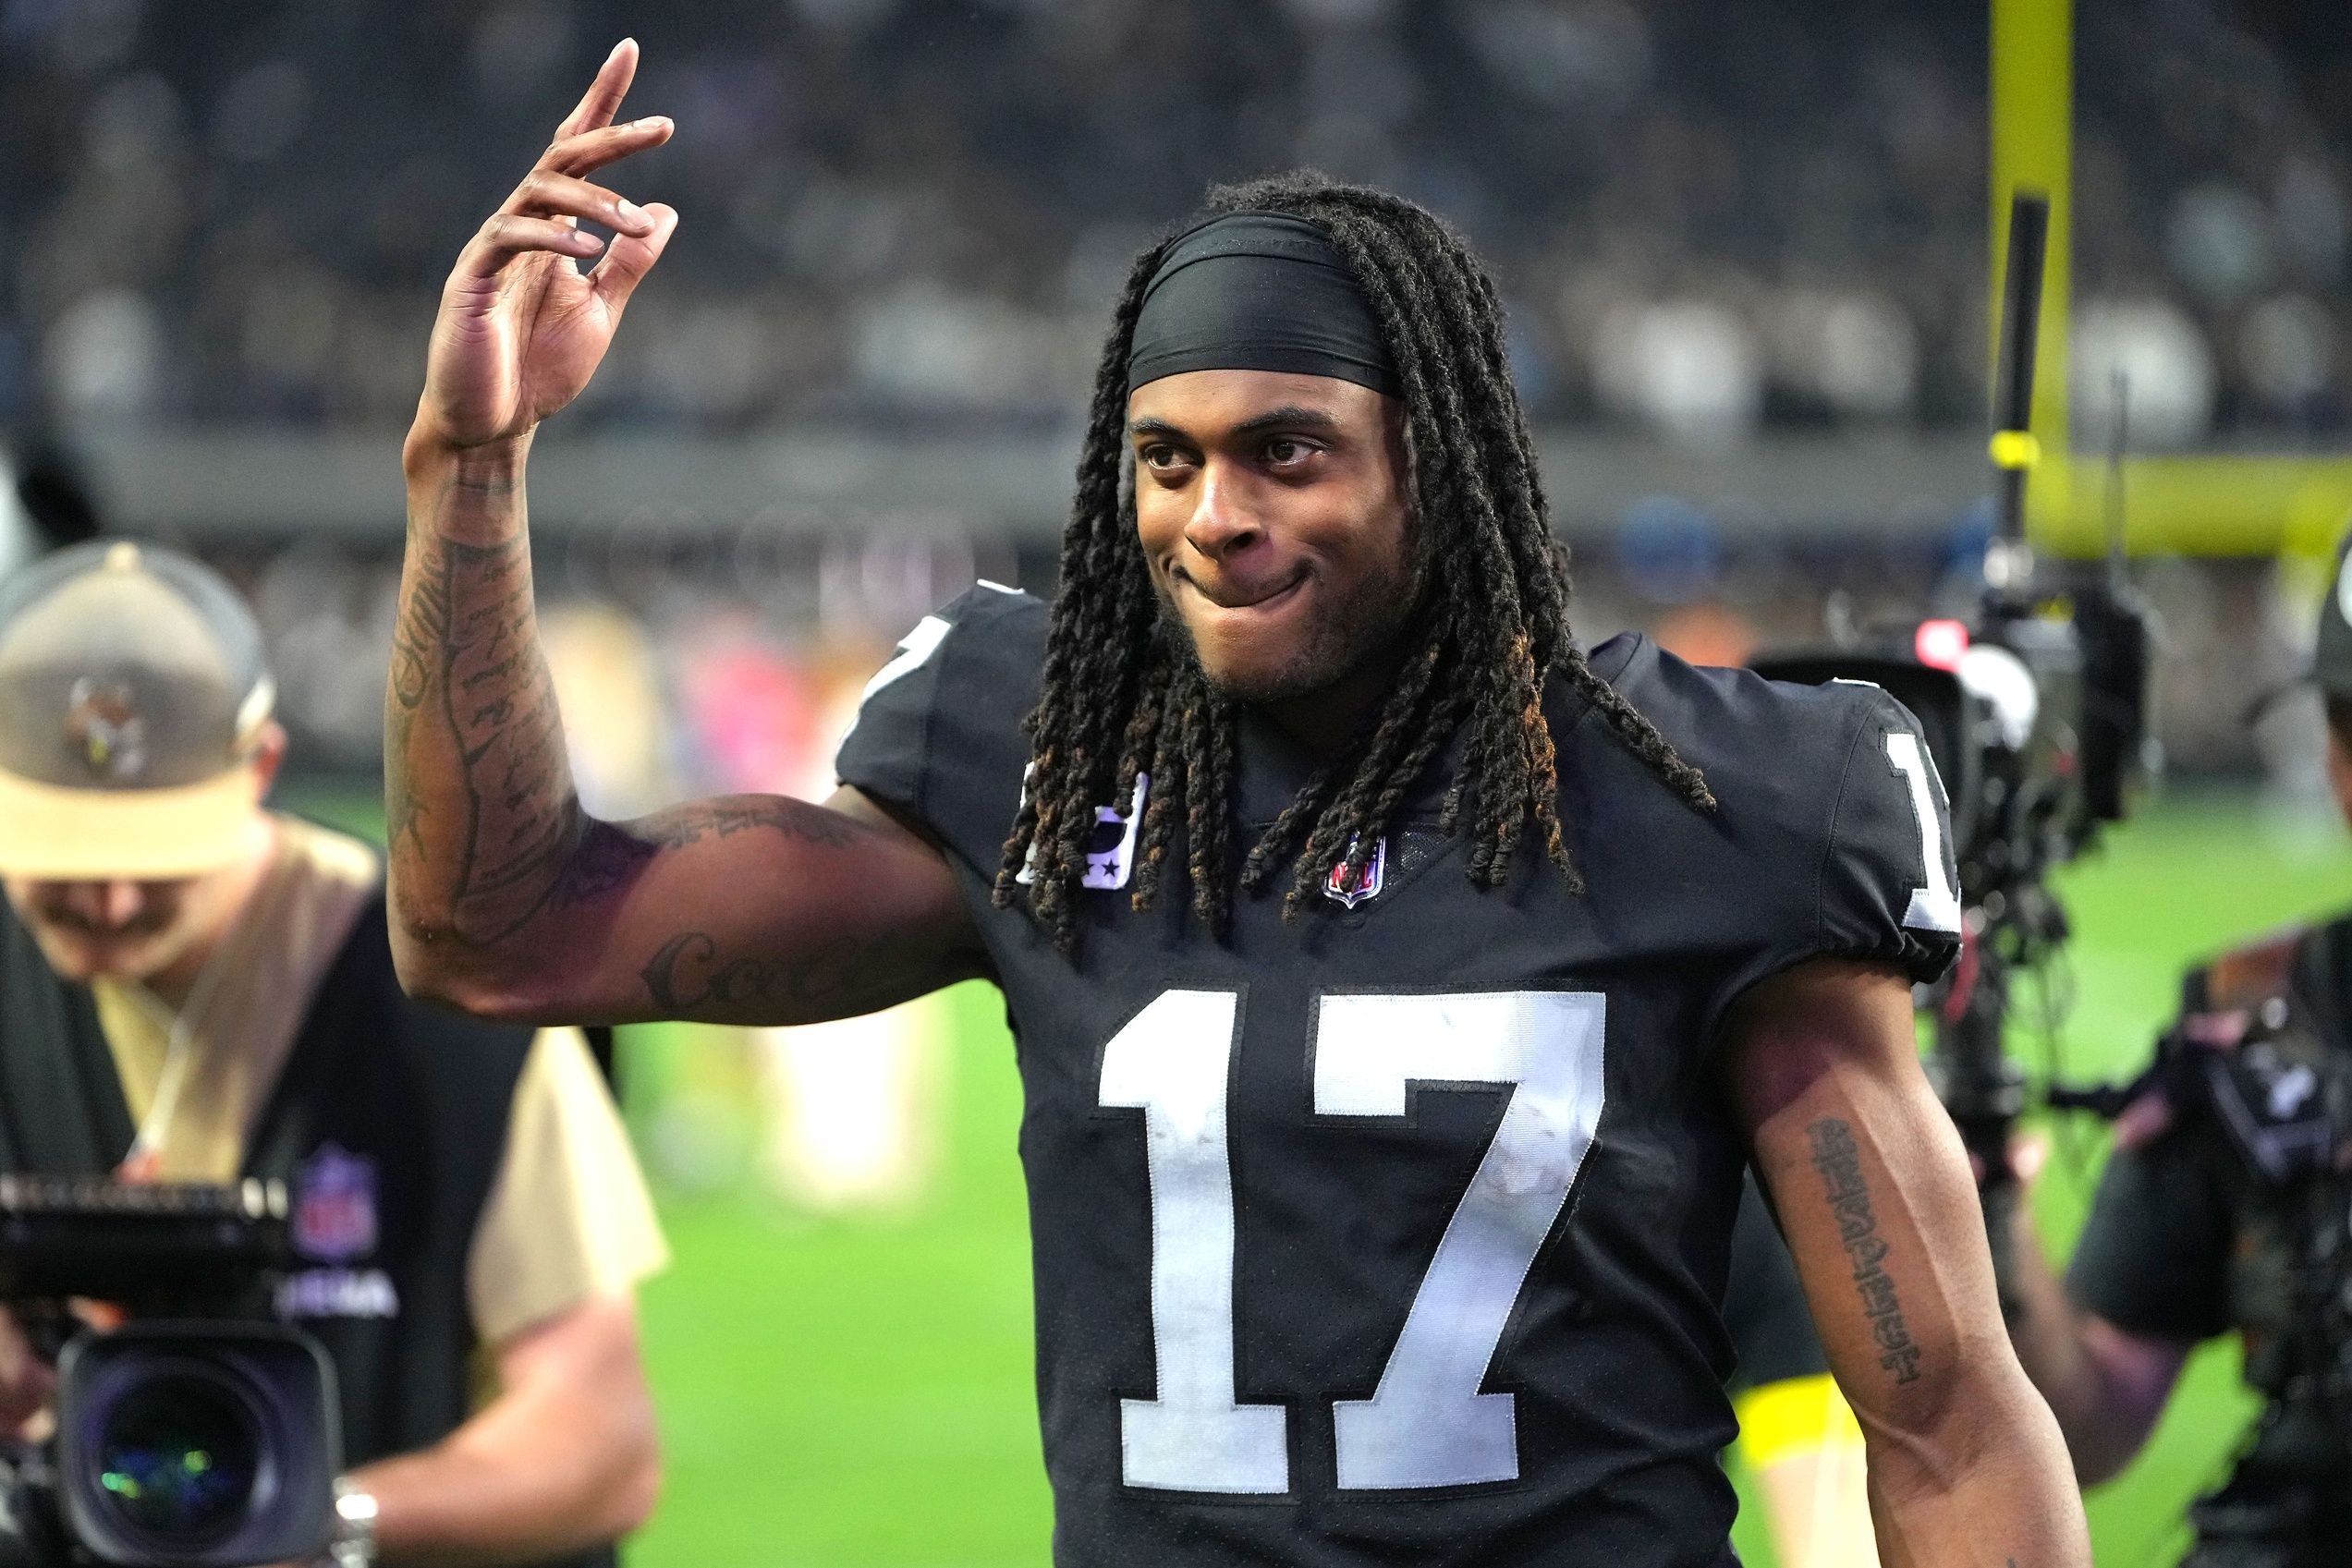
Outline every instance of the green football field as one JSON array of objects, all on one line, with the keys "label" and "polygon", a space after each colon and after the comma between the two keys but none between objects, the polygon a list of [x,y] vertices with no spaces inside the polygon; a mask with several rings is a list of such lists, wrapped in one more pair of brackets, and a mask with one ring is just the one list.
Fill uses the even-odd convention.
[{"label": "green football field", "polygon": [[[974,984],[955,996],[960,1039],[947,1080],[950,1143],[929,1200],[896,1221],[810,1221],[736,1185],[664,1200],[676,1266],[644,1293],[648,1349],[663,1415],[668,1481],[660,1512],[631,1553],[639,1568],[1025,1568],[1045,1562],[1050,1518],[1034,1417],[1024,1202],[1014,1141],[1019,1090],[994,991]],[[2139,815],[2063,882],[2078,932],[2071,963],[2075,1003],[2063,1039],[2067,1074],[2079,1078],[2127,1073],[2143,1059],[2186,962],[2245,934],[2352,902],[2352,851],[2341,828],[2322,820],[2278,820],[2227,798],[2175,798]],[[2175,1561],[2183,1502],[2215,1477],[2248,1416],[2231,1344],[2215,1344],[2194,1361],[2149,1453],[2090,1502],[2099,1562],[2106,1568],[2151,1568]],[[2044,1237],[2063,1256],[2089,1197],[2102,1142],[2093,1126],[2062,1138],[2038,1203]],[[688,1031],[642,1029],[625,1043],[624,1070],[646,1099],[699,1072],[706,1045]],[[1743,1515],[1738,1542],[1750,1563],[1771,1562],[1751,1516]],[[2020,1039],[2019,1054],[2034,1064],[2040,1046]]]}]

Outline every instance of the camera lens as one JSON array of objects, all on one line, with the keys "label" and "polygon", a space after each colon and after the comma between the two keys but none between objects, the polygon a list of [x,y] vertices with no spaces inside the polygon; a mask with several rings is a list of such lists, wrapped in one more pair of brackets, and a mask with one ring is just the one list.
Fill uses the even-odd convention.
[{"label": "camera lens", "polygon": [[96,1447],[100,1485],[124,1521],[144,1533],[181,1544],[223,1534],[241,1521],[254,1488],[259,1460],[259,1432],[244,1400],[214,1378],[174,1372],[141,1380],[122,1394],[101,1421]]}]

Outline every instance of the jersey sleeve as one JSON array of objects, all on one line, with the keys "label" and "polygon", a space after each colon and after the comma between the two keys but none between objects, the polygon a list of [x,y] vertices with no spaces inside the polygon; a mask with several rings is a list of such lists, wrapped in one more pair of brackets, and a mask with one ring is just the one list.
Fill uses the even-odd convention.
[{"label": "jersey sleeve", "polygon": [[1917,983],[1937,980],[1950,968],[1960,950],[1961,918],[1947,798],[1924,739],[1909,711],[1885,692],[1871,687],[1857,692],[1867,699],[1837,785],[1820,875],[1815,941],[1822,953],[1883,960],[1901,966]]},{"label": "jersey sleeve", "polygon": [[2126,1331],[2199,1341],[2224,1333],[2231,1325],[2227,1291],[2234,1232],[2229,1195],[2210,1157],[2213,1152],[2194,1131],[2175,1131],[2142,1148],[2115,1150],[2102,1173],[2092,1208],[2067,1270],[2070,1291],[2084,1307]]},{"label": "jersey sleeve", "polygon": [[929,763],[932,721],[940,692],[941,649],[954,627],[950,617],[964,601],[924,617],[897,644],[891,657],[870,679],[861,692],[856,720],[836,753],[835,771],[840,782],[920,817]]},{"label": "jersey sleeve", "polygon": [[535,1038],[513,1094],[506,1148],[469,1247],[467,1274],[468,1300],[477,1336],[491,1346],[591,1297],[623,1294],[666,1265],[669,1257],[647,1189],[610,1093],[578,1029],[545,1028]]},{"label": "jersey sleeve", "polygon": [[991,864],[1017,806],[1027,747],[1020,724],[1038,691],[1048,614],[1042,602],[1024,593],[983,581],[917,625],[864,687],[856,721],[835,756],[837,779],[928,827],[944,844]]}]

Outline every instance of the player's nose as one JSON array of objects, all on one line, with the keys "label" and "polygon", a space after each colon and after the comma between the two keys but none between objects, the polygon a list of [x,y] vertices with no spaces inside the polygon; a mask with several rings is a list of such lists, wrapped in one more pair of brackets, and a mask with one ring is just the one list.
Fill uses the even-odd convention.
[{"label": "player's nose", "polygon": [[1197,490],[1196,504],[1186,528],[1185,538],[1193,548],[1211,560],[1221,562],[1263,537],[1264,530],[1249,504],[1244,488],[1222,464],[1213,460],[1205,468]]}]

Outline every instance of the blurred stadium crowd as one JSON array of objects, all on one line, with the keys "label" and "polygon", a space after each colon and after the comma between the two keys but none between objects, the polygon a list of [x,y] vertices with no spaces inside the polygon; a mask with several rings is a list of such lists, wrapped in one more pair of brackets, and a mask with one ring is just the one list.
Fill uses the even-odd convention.
[{"label": "blurred stadium crowd", "polygon": [[[737,431],[812,419],[998,421],[1064,417],[1087,384],[1105,305],[1134,247],[1213,179],[1305,163],[1391,185],[1453,216],[1493,262],[1513,299],[1520,383],[1539,420],[1626,424],[1706,444],[1777,428],[1977,425],[1983,407],[1983,5],[1968,0],[1885,9],[1831,0],[1728,7],[1700,0],[713,0],[673,9],[649,35],[638,101],[677,117],[682,134],[630,177],[687,214],[681,240],[576,423],[661,421]],[[455,245],[544,136],[548,104],[612,38],[645,21],[615,0],[141,4],[140,0],[7,0],[0,13],[0,201],[18,242],[0,277],[0,419],[306,424],[405,419],[433,296]],[[2305,110],[2352,91],[2352,37],[2330,6],[2135,0],[2085,8],[2078,43],[2078,378],[2093,423],[2112,362],[2131,367],[2137,437],[2154,445],[2339,432],[2352,167]]]},{"label": "blurred stadium crowd", "polygon": [[[652,548],[592,535],[560,537],[539,549],[542,620],[584,795],[603,810],[627,814],[701,793],[777,790],[821,795],[831,789],[833,751],[852,715],[859,688],[905,626],[978,576],[1042,588],[1053,580],[1049,552],[898,541],[761,541],[749,534],[668,541]],[[1925,604],[1966,614],[1981,580],[1965,544],[1942,553],[1899,544],[1872,548],[1834,536],[1729,542],[1694,517],[1649,516],[1586,543],[1577,555],[1578,633],[1590,642],[1637,626],[1700,662],[1739,663],[1759,648],[1822,644],[1834,633],[1895,625]],[[2261,777],[2285,799],[2323,803],[2316,701],[2281,703],[2256,730],[2246,727],[2246,697],[2305,661],[2316,586],[2261,560],[2177,560],[2151,563],[2137,574],[2161,615],[2155,732],[2168,773],[2183,784]],[[211,552],[215,562],[251,593],[270,641],[299,772],[336,773],[373,785],[397,557],[313,545]]]},{"label": "blurred stadium crowd", "polygon": [[[1726,7],[1691,0],[709,0],[647,21],[619,0],[214,1],[0,0],[0,205],[17,242],[0,274],[0,427],[91,438],[311,441],[384,455],[413,406],[434,294],[456,246],[545,136],[551,103],[625,30],[648,35],[637,102],[676,116],[682,134],[628,177],[686,213],[681,237],[565,433],[644,458],[647,440],[678,442],[677,517],[582,525],[543,496],[541,577],[566,658],[596,674],[611,765],[587,769],[608,810],[709,788],[812,787],[831,744],[817,720],[902,628],[974,573],[1046,588],[1069,431],[1127,257],[1211,180],[1305,162],[1392,185],[1451,215],[1491,258],[1510,297],[1519,378],[1560,478],[1606,468],[1614,441],[1782,464],[1768,532],[1636,484],[1605,509],[1560,507],[1578,556],[1581,632],[1647,625],[1697,655],[1730,659],[1966,591],[1987,526],[1970,502],[1984,397],[1984,6],[1974,0],[1887,8],[1834,0]],[[2126,0],[2083,8],[2078,38],[2074,440],[2096,451],[2113,370],[2128,371],[2134,447],[2297,446],[2344,432],[2352,162],[2311,106],[2352,101],[2352,33],[2311,6]],[[372,772],[394,584],[396,485],[356,531],[202,525],[189,539],[251,589],[275,647],[298,769]],[[2239,711],[2247,676],[2290,665],[2314,586],[2250,564],[2181,562],[2152,568],[2166,623],[2158,726],[2176,772],[2248,772],[2263,759]],[[694,508],[710,457],[790,432],[891,450],[917,435],[949,503],[905,528],[870,511],[777,527],[752,504]],[[1950,446],[1963,467],[1898,479],[1924,511],[1868,537],[1883,513],[1805,515],[1822,482],[1806,439],[1872,433]],[[1042,471],[1010,506],[984,507],[957,431]]]}]

